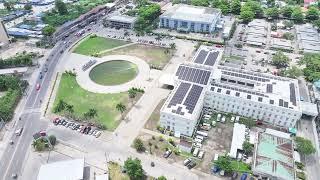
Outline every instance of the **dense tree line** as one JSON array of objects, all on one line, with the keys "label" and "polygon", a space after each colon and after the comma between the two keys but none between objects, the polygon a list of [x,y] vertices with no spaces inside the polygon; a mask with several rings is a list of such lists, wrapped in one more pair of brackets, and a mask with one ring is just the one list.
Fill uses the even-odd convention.
[{"label": "dense tree line", "polygon": [[14,111],[16,105],[22,94],[22,93],[27,86],[28,85],[27,81],[23,81],[18,78],[19,77],[13,76],[9,76],[1,75],[0,78],[0,92],[4,92],[5,94],[4,96],[0,97],[0,118],[5,121],[9,121],[13,116]]},{"label": "dense tree line", "polygon": [[32,65],[32,60],[38,55],[35,53],[27,53],[23,52],[25,53],[18,54],[15,56],[5,59],[0,59],[0,69],[5,68],[15,67],[30,66]]},{"label": "dense tree line", "polygon": [[311,54],[305,54],[303,58],[300,62],[301,64],[305,64],[306,66],[304,70],[303,71],[304,75],[305,75],[307,80],[312,82],[316,81],[320,79],[320,53],[315,54]]},{"label": "dense tree line", "polygon": [[138,33],[142,33],[146,31],[148,32],[148,31],[152,29],[152,26],[155,21],[158,17],[160,15],[161,11],[160,5],[156,4],[150,4],[147,2],[145,2],[145,5],[141,4],[139,9],[138,12],[138,18],[135,24],[135,29]]}]

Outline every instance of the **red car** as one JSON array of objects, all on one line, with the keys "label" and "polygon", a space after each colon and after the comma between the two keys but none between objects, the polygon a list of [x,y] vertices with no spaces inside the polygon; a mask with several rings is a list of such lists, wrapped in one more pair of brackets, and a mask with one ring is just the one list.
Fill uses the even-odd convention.
[{"label": "red car", "polygon": [[40,89],[40,85],[41,84],[37,83],[36,88],[37,91],[41,90]]}]

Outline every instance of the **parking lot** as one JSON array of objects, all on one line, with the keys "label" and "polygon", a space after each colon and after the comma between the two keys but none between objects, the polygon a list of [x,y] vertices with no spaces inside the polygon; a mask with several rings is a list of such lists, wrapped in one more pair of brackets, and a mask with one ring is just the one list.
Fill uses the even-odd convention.
[{"label": "parking lot", "polygon": [[94,127],[92,123],[81,123],[75,122],[71,120],[69,120],[65,118],[58,118],[58,117],[53,120],[53,124],[57,126],[65,127],[67,131],[68,130],[73,130],[83,134],[90,135],[91,135],[97,138],[100,137],[101,133],[101,132],[98,128]]}]

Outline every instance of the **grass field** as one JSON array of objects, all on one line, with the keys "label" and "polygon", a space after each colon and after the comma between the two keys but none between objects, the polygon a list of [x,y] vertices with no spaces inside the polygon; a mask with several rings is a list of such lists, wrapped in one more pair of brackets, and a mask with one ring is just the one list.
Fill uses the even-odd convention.
[{"label": "grass field", "polygon": [[234,160],[232,160],[231,163],[232,168],[234,171],[241,172],[246,172],[250,173],[251,171],[249,165],[245,164],[245,163]]},{"label": "grass field", "polygon": [[138,66],[130,62],[121,60],[113,60],[115,61],[110,61],[100,64],[92,69],[89,75],[92,80],[97,83],[103,85],[107,85],[109,86],[122,84],[130,81],[131,80],[135,78],[138,73]]},{"label": "grass field", "polygon": [[102,37],[97,36],[95,37],[91,37],[89,36],[81,42],[80,43],[75,49],[73,52],[76,53],[86,55],[93,55],[105,50],[110,49],[127,44],[127,42],[119,40],[110,39]]},{"label": "grass field", "polygon": [[109,176],[111,180],[130,180],[129,176],[127,174],[123,174],[121,171],[121,167],[118,164],[111,162],[108,165],[109,172]]},{"label": "grass field", "polygon": [[161,47],[157,47],[145,45],[141,45],[135,44],[134,45],[126,46],[128,47],[118,49],[104,53],[103,56],[110,55],[120,54],[123,55],[129,55],[138,57],[144,60],[150,65],[151,65],[162,68],[169,62],[173,55],[172,56],[173,52],[166,53],[165,51],[166,49]]},{"label": "grass field", "polygon": [[120,113],[115,109],[117,103],[121,102],[125,105],[129,104],[128,103],[128,97],[127,93],[105,94],[98,94],[87,91],[83,89],[78,85],[74,76],[66,75],[68,74],[62,74],[61,80],[55,101],[54,106],[57,104],[60,99],[64,100],[65,102],[74,106],[74,115],[77,117],[83,117],[83,114],[91,108],[95,108],[99,116],[95,118],[107,127],[108,130],[113,130],[117,127],[120,122],[117,118],[120,118]]}]

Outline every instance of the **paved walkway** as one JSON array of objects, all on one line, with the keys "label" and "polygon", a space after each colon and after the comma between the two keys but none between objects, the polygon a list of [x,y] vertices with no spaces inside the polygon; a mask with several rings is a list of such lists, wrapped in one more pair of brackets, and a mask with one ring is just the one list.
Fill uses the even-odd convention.
[{"label": "paved walkway", "polygon": [[[72,53],[68,58],[66,68],[66,70],[71,70],[75,69],[77,75],[77,79],[76,77],[78,83],[82,88],[95,93],[116,93],[128,91],[132,87],[144,87],[148,84],[148,80],[150,76],[150,69],[148,64],[143,60],[139,58],[133,56],[121,55],[114,55],[106,56],[101,58],[91,57],[83,55]],[[128,61],[137,65],[139,70],[138,74],[135,79],[126,83],[120,85],[112,86],[108,86],[100,85],[91,80],[89,76],[90,71],[96,66],[102,63],[107,62],[113,60],[123,60]],[[96,64],[95,64],[85,71],[82,70],[82,66],[92,59],[98,60]]]}]

